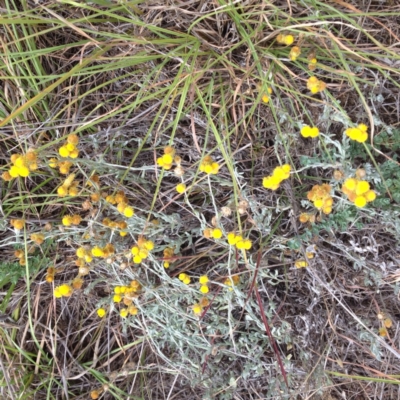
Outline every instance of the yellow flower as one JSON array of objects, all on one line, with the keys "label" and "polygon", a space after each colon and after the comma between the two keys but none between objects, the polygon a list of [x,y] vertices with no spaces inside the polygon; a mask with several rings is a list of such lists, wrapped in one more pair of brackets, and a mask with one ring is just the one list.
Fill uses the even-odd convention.
[{"label": "yellow flower", "polygon": [[69,134],[67,138],[67,142],[74,145],[75,147],[79,142],[79,137],[75,134]]},{"label": "yellow flower", "polygon": [[267,92],[269,93],[264,93],[262,96],[262,100],[264,103],[268,103],[270,98],[269,97],[273,92],[272,88],[267,88]]},{"label": "yellow flower", "polygon": [[225,279],[224,284],[229,286],[236,285],[240,282],[240,276],[238,275],[233,275],[235,276],[228,277]]},{"label": "yellow flower", "polygon": [[75,225],[79,225],[82,219],[80,215],[75,214],[75,215],[72,216],[72,224]]},{"label": "yellow flower", "polygon": [[120,294],[121,292],[121,286],[116,286],[114,289],[114,293],[116,294]]},{"label": "yellow flower", "polygon": [[72,225],[72,216],[68,215],[67,215],[62,218],[62,223],[64,226],[68,226]]},{"label": "yellow flower", "polygon": [[236,244],[241,238],[240,236],[236,236],[235,233],[231,232],[227,234],[228,244],[232,246],[236,245]]},{"label": "yellow flower", "polygon": [[59,148],[59,152],[60,156],[64,158],[69,156],[70,152],[66,146],[62,146]]},{"label": "yellow flower", "polygon": [[370,186],[368,182],[366,181],[358,181],[357,184],[355,193],[359,196],[363,194],[364,194],[370,190]]},{"label": "yellow flower", "polygon": [[176,190],[179,194],[183,194],[186,190],[186,185],[183,183],[181,183],[176,186]]},{"label": "yellow flower", "polygon": [[78,157],[79,153],[79,150],[77,149],[75,149],[71,151],[70,150],[69,157],[74,159]]},{"label": "yellow flower", "polygon": [[328,206],[322,208],[322,212],[325,214],[330,214],[332,211],[332,207]]},{"label": "yellow flower", "polygon": [[124,308],[120,310],[120,315],[122,318],[126,318],[127,317],[129,312],[128,313],[128,309]]},{"label": "yellow flower", "polygon": [[318,77],[312,76],[307,80],[307,88],[312,92],[310,93],[315,94],[319,92],[324,90],[326,88],[326,84],[322,81],[317,78]]},{"label": "yellow flower", "polygon": [[299,221],[302,223],[307,223],[310,219],[310,215],[307,213],[301,213],[299,217]]},{"label": "yellow flower", "polygon": [[67,297],[71,296],[73,292],[73,288],[69,285],[68,284],[64,284],[60,286],[59,287],[59,292],[61,295],[62,296]]},{"label": "yellow flower", "polygon": [[179,279],[179,280],[183,281],[187,275],[188,274],[182,273],[180,273],[178,277]]},{"label": "yellow flower", "polygon": [[18,170],[19,176],[24,177],[28,177],[30,173],[29,169],[25,166],[22,166],[18,168]]},{"label": "yellow flower", "polygon": [[263,187],[267,189],[276,190],[278,189],[281,181],[280,181],[278,177],[270,176],[263,178]]},{"label": "yellow flower", "polygon": [[269,96],[267,94],[263,94],[261,99],[263,103],[268,103],[269,101]]},{"label": "yellow flower", "polygon": [[263,180],[263,186],[268,189],[275,190],[279,188],[280,183],[284,180],[289,178],[291,168],[289,164],[284,164],[284,165],[276,167],[273,172],[271,176],[264,177]]},{"label": "yellow flower", "polygon": [[34,241],[37,245],[41,245],[44,241],[44,235],[40,233],[35,233],[31,234],[31,236],[32,241]]},{"label": "yellow flower", "polygon": [[306,138],[309,137],[314,138],[318,136],[319,136],[319,129],[316,127],[311,127],[307,125],[308,126],[304,126],[301,130],[301,135]]},{"label": "yellow flower", "polygon": [[166,146],[164,149],[164,154],[163,156],[158,158],[157,160],[157,164],[161,167],[167,170],[171,169],[172,168],[172,164],[174,160],[175,150],[174,148],[170,146]]},{"label": "yellow flower", "polygon": [[68,189],[68,192],[69,196],[73,196],[71,197],[77,196],[79,191],[77,186],[74,185],[72,186]]},{"label": "yellow flower", "polygon": [[294,61],[300,56],[301,52],[301,51],[300,47],[296,46],[293,46],[289,54],[289,59],[292,61]]},{"label": "yellow flower", "polygon": [[146,249],[150,251],[154,249],[154,242],[150,241],[152,240],[148,240],[144,242],[144,246]]},{"label": "yellow flower", "polygon": [[186,284],[190,284],[191,280],[189,276],[185,273],[181,273],[178,278],[184,283]]},{"label": "yellow flower", "polygon": [[376,198],[376,194],[373,190],[369,190],[368,192],[364,194],[365,199],[366,197],[367,202],[371,202],[375,200]]},{"label": "yellow flower", "polygon": [[283,34],[279,34],[277,37],[277,42],[281,44],[284,44],[288,46],[292,44],[293,44],[294,40],[294,36],[289,34],[290,35]]},{"label": "yellow flower", "polygon": [[200,284],[204,285],[208,283],[209,281],[208,277],[206,276],[208,275],[202,275],[201,277],[200,275],[199,282]]},{"label": "yellow flower", "polygon": [[146,259],[148,257],[149,253],[150,252],[146,249],[140,249],[139,254],[139,255],[141,258],[142,259]]},{"label": "yellow flower", "polygon": [[317,199],[314,201],[314,205],[317,209],[321,209],[322,208],[324,204],[324,200],[322,199]]},{"label": "yellow flower", "polygon": [[71,151],[75,150],[75,145],[71,143],[67,143],[64,147],[70,152],[73,152]]},{"label": "yellow flower", "polygon": [[368,139],[368,135],[367,131],[368,127],[364,124],[360,124],[355,128],[349,128],[345,130],[345,133],[350,139],[361,143],[366,141]]},{"label": "yellow flower", "polygon": [[222,236],[222,230],[218,228],[216,228],[212,230],[212,237],[215,239],[220,239]]},{"label": "yellow flower", "polygon": [[92,248],[91,252],[94,257],[103,257],[104,255],[104,250],[97,246],[96,246]]},{"label": "yellow flower", "polygon": [[103,308],[99,308],[97,311],[97,315],[101,318],[103,318],[106,314],[106,310]]},{"label": "yellow flower", "polygon": [[130,315],[137,315],[139,310],[138,309],[136,306],[132,305],[128,307],[128,311]]},{"label": "yellow flower", "polygon": [[343,185],[343,187],[351,191],[354,191],[356,188],[357,184],[357,180],[353,178],[350,178],[346,179]]},{"label": "yellow flower", "polygon": [[137,255],[135,256],[134,256],[133,260],[135,264],[140,264],[142,260],[143,259],[139,256],[141,255]]},{"label": "yellow flower", "polygon": [[5,181],[11,181],[13,178],[9,172],[10,171],[5,171],[4,173],[3,171],[2,178]]},{"label": "yellow flower", "polygon": [[237,249],[239,249],[250,250],[252,245],[251,241],[248,239],[240,239],[236,244]]},{"label": "yellow flower", "polygon": [[207,285],[202,285],[200,288],[200,292],[204,294],[208,293],[209,291],[209,289]]},{"label": "yellow flower", "polygon": [[203,309],[201,305],[197,303],[192,306],[193,313],[196,315],[200,315],[202,313]]},{"label": "yellow flower", "polygon": [[219,170],[219,164],[213,160],[214,159],[210,156],[205,156],[202,161],[199,168],[201,172],[205,172],[207,174],[217,174]]},{"label": "yellow flower", "polygon": [[168,147],[167,145],[164,149],[164,154],[170,154],[172,156],[176,155],[175,154],[175,149],[173,147],[168,145]]},{"label": "yellow flower", "polygon": [[13,227],[18,230],[22,230],[23,229],[25,224],[25,220],[23,219],[11,219],[10,222]]},{"label": "yellow flower", "polygon": [[132,207],[128,206],[124,208],[123,213],[125,217],[130,218],[134,215],[134,211]]},{"label": "yellow flower", "polygon": [[356,207],[360,208],[364,207],[367,203],[367,201],[365,197],[363,196],[357,196],[354,201],[354,203],[356,206]]},{"label": "yellow flower", "polygon": [[308,266],[308,263],[304,260],[297,260],[295,263],[295,267],[298,268],[304,268]]},{"label": "yellow flower", "polygon": [[117,303],[121,302],[122,298],[123,297],[119,294],[115,294],[113,297],[113,301],[116,303]]}]

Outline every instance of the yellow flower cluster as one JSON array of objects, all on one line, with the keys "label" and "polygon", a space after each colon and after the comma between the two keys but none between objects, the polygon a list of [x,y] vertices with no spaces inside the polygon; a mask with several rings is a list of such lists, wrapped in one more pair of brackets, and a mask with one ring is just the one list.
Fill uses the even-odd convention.
[{"label": "yellow flower cluster", "polygon": [[368,132],[367,134],[368,127],[364,124],[359,124],[357,127],[353,128],[349,128],[345,130],[345,133],[350,139],[361,143],[364,142],[368,139]]},{"label": "yellow flower cluster", "polygon": [[233,289],[232,286],[235,286],[239,284],[240,280],[240,276],[238,275],[234,275],[230,277],[225,278],[224,284],[228,286],[230,291],[234,290]]},{"label": "yellow flower cluster", "polygon": [[67,284],[63,284],[63,285],[55,287],[54,292],[54,296],[57,298],[65,297],[69,297],[72,295],[73,291],[73,289],[71,285]]},{"label": "yellow flower cluster", "polygon": [[25,254],[23,250],[16,250],[14,254],[16,258],[20,259],[19,260],[19,264],[22,266],[26,265],[26,263]]},{"label": "yellow flower cluster", "polygon": [[370,189],[370,185],[367,181],[361,180],[354,178],[349,178],[345,180],[342,186],[343,193],[347,195],[348,199],[355,204],[355,206],[360,208],[364,207],[368,203],[374,201],[376,198],[376,193]]},{"label": "yellow flower cluster", "polygon": [[324,184],[320,185],[316,185],[310,190],[307,195],[308,200],[312,201],[314,205],[318,210],[322,210],[323,214],[330,214],[332,211],[333,199],[330,193],[332,188],[329,184]]},{"label": "yellow flower cluster", "polygon": [[312,76],[307,80],[307,88],[312,92],[310,93],[315,94],[324,90],[325,90],[326,86],[326,84],[322,81],[317,78],[318,77]]},{"label": "yellow flower cluster", "polygon": [[207,174],[217,174],[219,170],[219,164],[216,162],[214,160],[211,156],[207,155],[202,160],[199,168],[201,172],[203,172]]},{"label": "yellow flower cluster", "polygon": [[31,172],[37,170],[38,167],[37,162],[37,155],[35,151],[27,151],[26,155],[16,154],[11,155],[10,159],[12,164],[13,164],[10,169],[2,174],[2,178],[6,181],[10,181],[15,178],[20,177],[28,177]]},{"label": "yellow flower cluster", "polygon": [[251,240],[247,239],[243,239],[242,235],[237,235],[233,232],[229,232],[227,236],[228,242],[229,245],[234,246],[238,249],[250,250],[252,246],[252,244]]},{"label": "yellow flower cluster", "polygon": [[[78,259],[83,261],[84,262],[90,263],[93,259],[93,258],[92,254],[90,250],[84,247],[79,247],[76,251],[76,255],[78,258]],[[77,264],[77,266],[80,266],[78,263]]]},{"label": "yellow flower cluster", "polygon": [[23,229],[25,224],[25,220],[23,219],[12,219],[11,218],[10,223],[14,228],[18,230],[22,230]]},{"label": "yellow flower cluster", "polygon": [[312,55],[312,56],[308,58],[309,60],[309,62],[308,67],[310,71],[314,71],[316,69],[317,59],[316,57]]},{"label": "yellow flower cluster", "polygon": [[299,217],[299,221],[302,223],[308,223],[306,222],[314,223],[316,218],[315,219],[315,215],[307,213],[301,213]]},{"label": "yellow flower cluster", "polygon": [[134,208],[128,205],[128,200],[124,192],[122,191],[118,191],[116,195],[107,195],[105,199],[105,201],[109,203],[114,205],[117,204],[117,210],[126,217],[131,218],[134,214]]},{"label": "yellow flower cluster", "polygon": [[209,304],[209,300],[205,297],[203,297],[200,301],[200,302],[193,305],[192,308],[193,313],[197,316],[201,315],[205,306],[206,308]]},{"label": "yellow flower cluster", "polygon": [[178,277],[183,283],[188,285],[189,283],[190,285],[191,280],[190,276],[185,273],[180,273]]},{"label": "yellow flower cluster", "polygon": [[55,273],[56,275],[56,270],[54,266],[50,266],[47,270],[46,277],[46,279],[45,277],[46,282],[51,283],[54,281]]},{"label": "yellow flower cluster", "polygon": [[294,40],[294,36],[290,34],[279,34],[277,37],[277,41],[279,44],[283,44],[288,46],[292,44],[293,44]]},{"label": "yellow flower cluster", "polygon": [[219,228],[206,228],[203,232],[204,237],[208,239],[212,239],[210,238],[216,239],[220,239],[222,236],[222,230]]},{"label": "yellow flower cluster", "polygon": [[[174,160],[175,152],[176,152],[174,148],[171,146],[166,146],[163,151],[164,151],[164,155],[161,157],[157,158],[157,164],[161,167],[167,170],[171,170]],[[177,159],[180,160],[180,159],[181,158]]]},{"label": "yellow flower cluster", "polygon": [[61,186],[57,189],[57,193],[59,197],[64,197],[68,195],[71,196],[77,196],[79,191],[78,186],[78,182],[74,181],[75,178],[75,174],[70,174],[64,181]]},{"label": "yellow flower cluster", "polygon": [[209,291],[208,284],[209,280],[207,276],[208,275],[203,275],[199,277],[200,288],[200,292],[204,294],[207,294]]},{"label": "yellow flower cluster", "polygon": [[96,257],[107,258],[111,256],[115,253],[115,249],[113,245],[114,244],[108,243],[107,245],[103,247],[95,246],[91,249],[91,253],[93,257]]},{"label": "yellow flower cluster", "polygon": [[295,61],[301,54],[301,48],[299,46],[296,46],[292,47],[290,52],[289,54],[289,58],[291,61]]},{"label": "yellow flower cluster", "polygon": [[67,160],[65,161],[60,161],[55,158],[51,158],[49,161],[49,166],[54,169],[56,168],[60,168],[59,169],[60,174],[67,175],[69,174],[70,168],[71,168],[73,164],[72,162]]},{"label": "yellow flower cluster", "polygon": [[79,225],[82,219],[80,215],[76,214],[72,215],[67,215],[62,218],[62,223],[64,226]]},{"label": "yellow flower cluster", "polygon": [[131,252],[134,257],[133,260],[134,263],[137,264],[141,263],[144,258],[145,260],[148,256],[150,251],[154,249],[154,244],[152,241],[148,240],[143,237],[139,237],[136,246],[132,247]]},{"label": "yellow flower cluster", "polygon": [[264,103],[268,103],[270,99],[269,94],[270,96],[273,92],[272,88],[267,88],[267,92],[269,93],[264,93],[262,96],[262,102]]},{"label": "yellow flower cluster", "polygon": [[32,233],[30,237],[32,241],[36,243],[37,245],[41,245],[44,241],[45,238],[43,234],[41,233]]},{"label": "yellow flower cluster", "polygon": [[169,268],[172,261],[173,260],[171,260],[174,255],[174,249],[168,247],[164,249],[163,254],[164,258],[163,256],[164,261],[163,264],[164,268]]},{"label": "yellow flower cluster", "polygon": [[109,218],[108,217],[103,219],[102,223],[106,226],[113,230],[115,229],[119,229],[120,230],[119,233],[121,237],[123,237],[127,235],[127,230],[126,232],[127,226],[127,225],[126,221],[113,221]]},{"label": "yellow flower cluster", "polygon": [[64,158],[68,157],[73,158],[77,158],[79,154],[79,151],[76,146],[78,145],[79,141],[79,137],[75,134],[72,134],[68,135],[67,140],[65,144],[59,148],[59,152],[60,156]]},{"label": "yellow flower cluster", "polygon": [[135,315],[138,313],[138,309],[133,305],[133,299],[137,298],[142,288],[141,284],[136,280],[132,280],[129,285],[125,286],[116,286],[114,289],[114,294],[113,299],[114,303],[118,303],[122,302],[125,306],[129,306],[126,315],[121,315],[126,312],[124,312],[121,314],[122,310],[120,312],[120,316],[126,317],[128,314]]},{"label": "yellow flower cluster", "polygon": [[137,315],[139,310],[138,309],[137,307],[132,304],[128,308],[124,308],[120,310],[120,315],[122,318],[126,318],[129,315]]},{"label": "yellow flower cluster", "polygon": [[291,169],[289,164],[284,164],[283,166],[279,166],[275,168],[272,175],[263,178],[263,187],[269,189],[273,190],[277,190],[279,187],[281,182],[289,178]]},{"label": "yellow flower cluster", "polygon": [[306,138],[309,137],[314,138],[318,136],[319,136],[319,129],[316,127],[311,127],[307,125],[301,129],[301,135]]}]

